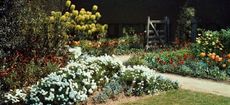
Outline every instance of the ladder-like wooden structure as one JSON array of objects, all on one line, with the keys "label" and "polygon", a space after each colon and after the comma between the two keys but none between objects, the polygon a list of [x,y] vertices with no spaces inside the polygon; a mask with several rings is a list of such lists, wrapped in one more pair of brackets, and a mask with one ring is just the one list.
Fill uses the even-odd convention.
[{"label": "ladder-like wooden structure", "polygon": [[162,20],[151,20],[150,17],[148,17],[146,31],[146,50],[150,49],[151,48],[156,48],[163,47],[165,46],[167,41],[168,41],[169,33],[169,21],[168,17],[166,17]]}]

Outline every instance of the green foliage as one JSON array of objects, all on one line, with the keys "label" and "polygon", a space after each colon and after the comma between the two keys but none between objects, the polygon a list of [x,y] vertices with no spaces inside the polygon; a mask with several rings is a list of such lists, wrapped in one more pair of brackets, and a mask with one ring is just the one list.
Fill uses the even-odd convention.
[{"label": "green foliage", "polygon": [[10,54],[14,53],[16,49],[17,50],[20,51],[29,56],[33,56],[35,53],[40,55],[41,56],[52,53],[60,53],[60,52],[64,45],[62,42],[62,39],[60,39],[58,34],[52,36],[52,39],[54,36],[57,40],[53,39],[51,41],[48,28],[47,14],[44,5],[46,5],[46,2],[42,0],[31,1],[29,2],[26,0],[19,0],[15,1],[10,1],[10,5],[13,6],[8,10],[6,12],[7,15],[2,18],[4,25],[0,27],[3,27],[1,33],[2,40],[0,40],[1,46],[1,52],[5,53]]},{"label": "green foliage", "polygon": [[155,87],[160,91],[166,91],[174,89],[178,89],[179,87],[179,86],[178,82],[172,82],[171,80],[163,78],[164,77],[158,76],[156,79]]},{"label": "green foliage", "polygon": [[142,50],[143,48],[144,42],[143,44],[143,39],[144,37],[133,33],[133,34],[126,35],[118,39],[119,43],[115,51],[116,54],[123,54],[127,53],[138,52]]},{"label": "green foliage", "polygon": [[[30,63],[26,64],[21,64],[21,66],[17,68],[16,69],[16,70],[9,75],[3,78],[3,79],[0,81],[4,83],[4,87],[8,87],[8,89],[15,89],[20,88],[26,86],[28,86],[35,83],[41,78],[45,77],[46,76],[52,72],[56,71],[58,67],[58,65],[53,63],[49,62],[45,65],[41,62],[37,62],[31,61]],[[22,71],[23,70],[25,71]]]},{"label": "green foliage", "polygon": [[182,41],[188,41],[191,36],[190,37],[191,32],[192,22],[191,22],[195,15],[195,9],[192,7],[188,7],[185,3],[185,5],[182,9],[180,13],[179,18],[177,21],[177,26],[176,33],[177,37],[181,40],[180,41],[184,42]]},{"label": "green foliage", "polygon": [[111,98],[113,99],[117,97],[122,91],[122,85],[118,82],[120,81],[112,80],[111,82],[107,83],[103,89],[103,91],[98,94],[94,97],[93,96],[94,103],[100,103],[107,102],[105,101]]},{"label": "green foliage", "polygon": [[219,32],[219,36],[220,40],[224,47],[225,51],[225,52],[229,53],[230,51],[230,39],[229,41],[230,37],[230,29],[225,29],[227,30],[223,29],[220,31]]},{"label": "green foliage", "polygon": [[135,65],[147,65],[146,61],[145,61],[143,56],[136,54],[138,55],[135,55],[126,62],[125,61],[125,65],[132,65],[130,66]]}]

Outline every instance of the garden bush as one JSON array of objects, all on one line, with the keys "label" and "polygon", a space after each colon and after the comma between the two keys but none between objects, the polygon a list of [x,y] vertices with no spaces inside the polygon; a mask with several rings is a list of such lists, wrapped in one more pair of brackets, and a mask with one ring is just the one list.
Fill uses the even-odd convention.
[{"label": "garden bush", "polygon": [[230,51],[230,39],[229,41],[230,37],[230,29],[225,29],[227,30],[223,29],[220,31],[219,32],[219,36],[220,40],[222,43],[224,47],[225,51],[225,52],[229,53]]},{"label": "garden bush", "polygon": [[[162,77],[157,76],[154,72],[154,71],[144,66],[134,66],[132,67],[128,67],[123,71],[122,71],[121,75],[120,80],[124,86],[124,90],[126,95],[133,95],[138,96],[146,94],[153,94],[159,91],[166,91],[172,89],[176,89],[178,88],[178,84],[176,82],[172,82],[168,80],[163,79],[159,79]],[[160,80],[162,83],[159,84]],[[166,82],[167,81],[169,82]],[[166,87],[163,87],[164,86]]]},{"label": "garden bush", "polygon": [[[51,70],[48,66],[55,65],[63,66],[65,62],[65,59],[67,59],[66,52],[64,48],[63,39],[50,40],[50,34],[48,28],[49,24],[47,18],[48,14],[47,13],[48,10],[45,10],[46,3],[45,0],[39,0],[33,1],[25,0],[9,1],[5,0],[9,3],[7,6],[11,7],[6,10],[4,15],[2,19],[4,22],[0,25],[1,29],[0,34],[1,34],[0,43],[1,43],[0,48],[0,60],[2,61],[0,64],[1,68],[0,71],[0,75],[1,81],[4,85],[3,87],[8,90],[9,89],[13,89],[33,84],[37,80],[47,75],[46,73],[54,72],[52,71],[56,69]],[[56,39],[59,34],[53,34]],[[28,78],[35,77],[32,79]]]},{"label": "garden bush", "polygon": [[203,32],[204,33],[197,35],[199,36],[196,40],[197,46],[199,51],[198,52],[199,55],[201,52],[210,53],[222,54],[224,46],[222,44],[218,35],[219,35],[217,31],[207,31]]},{"label": "garden bush", "polygon": [[179,39],[182,43],[186,41],[190,41],[189,39],[191,38],[192,24],[192,20],[195,16],[195,9],[193,7],[189,7],[187,4],[187,2],[183,7],[181,11],[180,12],[177,22],[177,26],[176,33],[177,38],[179,38]]},{"label": "garden bush", "polygon": [[115,80],[111,80],[111,82],[107,83],[101,92],[97,94],[97,95],[93,97],[94,103],[103,103],[107,101],[107,100],[112,98],[113,99],[117,98],[119,95],[123,90],[122,86],[120,82],[121,81]]}]

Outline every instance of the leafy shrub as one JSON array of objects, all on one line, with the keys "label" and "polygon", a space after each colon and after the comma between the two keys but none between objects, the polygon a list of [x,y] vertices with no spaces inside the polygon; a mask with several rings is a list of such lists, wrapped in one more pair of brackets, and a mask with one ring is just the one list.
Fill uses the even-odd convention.
[{"label": "leafy shrub", "polygon": [[14,89],[21,88],[25,86],[28,86],[35,83],[41,78],[42,78],[46,76],[52,72],[53,72],[58,69],[58,64],[56,63],[52,63],[51,60],[48,60],[47,63],[44,63],[44,60],[40,59],[40,62],[35,62],[37,61],[32,60],[27,64],[28,63],[19,62],[16,67],[17,68],[13,68],[14,71],[5,77],[1,79],[1,81],[4,85],[4,90],[7,91],[10,89]]},{"label": "leafy shrub", "polygon": [[224,47],[220,41],[218,34],[218,32],[217,31],[211,32],[213,31],[206,31],[201,34],[199,34],[199,36],[196,41],[197,43],[197,45],[200,51],[199,52],[199,53],[203,52],[208,53],[213,53],[213,52],[217,54],[221,54],[222,50],[223,52],[223,47]]},{"label": "leafy shrub", "polygon": [[227,30],[223,29],[219,32],[219,36],[221,43],[222,41],[223,47],[224,45],[225,52],[230,52],[230,40],[229,42],[230,36],[230,29],[225,29]]},{"label": "leafy shrub", "polygon": [[[1,80],[4,84],[4,88],[8,90],[9,89],[22,88],[20,87],[31,85],[37,80],[47,75],[46,73],[54,72],[52,71],[56,69],[51,70],[48,66],[57,65],[63,65],[65,60],[63,60],[66,54],[64,47],[63,40],[61,39],[54,40],[54,39],[50,40],[50,35],[48,31],[48,25],[47,14],[43,7],[46,5],[44,0],[40,0],[32,1],[25,0],[9,1],[7,0],[11,8],[6,11],[6,16],[3,16],[4,24],[1,24],[0,27],[4,27],[0,33],[1,38],[0,43],[2,43],[0,46],[0,51],[1,53],[0,60],[4,62],[1,62],[0,65],[5,67],[1,69],[1,76]],[[53,37],[57,38],[58,34],[55,34]]]},{"label": "leafy shrub", "polygon": [[173,89],[178,89],[179,87],[179,86],[178,82],[172,82],[171,80],[163,78],[164,77],[158,76],[156,79],[156,81],[155,86],[157,90],[162,91],[167,91]]},{"label": "leafy shrub", "polygon": [[106,102],[107,99],[112,98],[116,98],[116,96],[120,94],[122,91],[122,85],[118,82],[120,81],[112,80],[111,82],[107,83],[103,89],[103,91],[98,94],[94,97],[93,96],[94,103],[101,103]]},{"label": "leafy shrub", "polygon": [[194,18],[195,14],[195,9],[192,7],[190,7],[186,4],[185,4],[182,9],[180,13],[179,17],[177,21],[177,26],[176,33],[177,37],[181,40],[180,41],[184,42],[182,41],[189,41],[189,38],[191,38],[190,33],[191,35],[192,22],[192,18]]}]

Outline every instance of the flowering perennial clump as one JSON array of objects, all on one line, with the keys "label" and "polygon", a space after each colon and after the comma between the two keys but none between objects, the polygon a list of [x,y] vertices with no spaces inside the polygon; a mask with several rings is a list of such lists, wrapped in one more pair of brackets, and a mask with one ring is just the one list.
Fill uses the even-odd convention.
[{"label": "flowering perennial clump", "polygon": [[[165,91],[171,89],[176,89],[178,88],[178,84],[177,82],[173,82],[166,80],[168,79],[164,79],[161,77],[156,75],[154,70],[151,69],[147,67],[138,65],[137,66],[129,67],[122,71],[121,75],[121,79],[122,83],[126,86],[125,89],[127,95],[138,95],[148,94],[152,94],[159,91]],[[158,81],[163,81],[161,82],[165,84],[159,84]],[[165,88],[160,88],[163,87]]]}]

